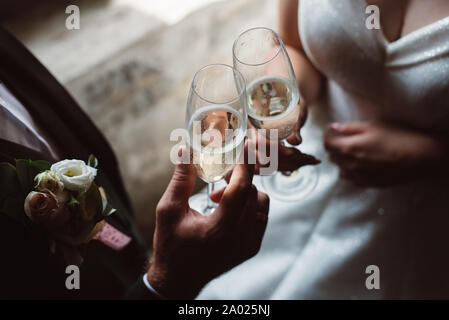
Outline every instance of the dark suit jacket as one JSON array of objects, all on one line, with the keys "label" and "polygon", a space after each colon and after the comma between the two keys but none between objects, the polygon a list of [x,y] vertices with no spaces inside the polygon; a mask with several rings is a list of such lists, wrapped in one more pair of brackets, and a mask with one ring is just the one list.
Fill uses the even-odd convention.
[{"label": "dark suit jacket", "polygon": [[[35,121],[50,134],[66,159],[87,159],[90,153],[95,154],[100,164],[97,180],[99,185],[104,186],[110,202],[118,211],[107,219],[110,224],[132,237],[131,243],[121,251],[115,251],[95,240],[88,243],[83,254],[84,262],[80,269],[80,290],[68,290],[65,286],[65,271],[66,265],[61,257],[50,253],[44,236],[38,239],[30,237],[23,227],[10,219],[5,213],[0,213],[0,298],[40,298],[63,299],[69,298],[90,299],[114,299],[124,297],[139,299],[150,299],[155,298],[143,284],[142,277],[147,259],[146,249],[138,233],[133,218],[131,205],[126,193],[119,171],[117,161],[107,141],[70,95],[32,54],[8,32],[0,28],[0,79],[27,109]],[[36,159],[55,161],[60,159],[49,159],[49,154],[41,154],[20,145],[3,140],[0,136],[0,161],[13,162],[15,158]]]}]

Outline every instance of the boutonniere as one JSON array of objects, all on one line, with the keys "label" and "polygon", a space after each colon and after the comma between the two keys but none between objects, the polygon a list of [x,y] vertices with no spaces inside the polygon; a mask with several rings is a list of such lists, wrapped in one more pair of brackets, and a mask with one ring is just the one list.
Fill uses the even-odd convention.
[{"label": "boutonniere", "polygon": [[94,238],[103,228],[106,224],[104,219],[115,211],[108,202],[104,190],[95,183],[98,163],[97,159],[91,155],[88,160],[87,164],[81,160],[65,160],[52,164],[46,161],[16,160],[16,166],[6,163],[0,163],[0,211],[12,217],[28,228],[38,229],[44,233],[49,242],[49,248],[52,253],[60,251],[68,264],[80,265],[82,261],[79,248]]}]

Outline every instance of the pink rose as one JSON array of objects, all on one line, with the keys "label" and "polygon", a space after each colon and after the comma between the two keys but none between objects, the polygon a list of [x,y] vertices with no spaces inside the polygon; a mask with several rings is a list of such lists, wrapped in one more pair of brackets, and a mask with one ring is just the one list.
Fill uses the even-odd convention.
[{"label": "pink rose", "polygon": [[65,209],[65,204],[68,200],[68,196],[67,192],[61,192],[56,195],[47,189],[45,189],[40,192],[31,191],[25,199],[24,209],[27,216],[34,222],[49,228],[59,227],[66,223],[70,218],[70,211]]}]

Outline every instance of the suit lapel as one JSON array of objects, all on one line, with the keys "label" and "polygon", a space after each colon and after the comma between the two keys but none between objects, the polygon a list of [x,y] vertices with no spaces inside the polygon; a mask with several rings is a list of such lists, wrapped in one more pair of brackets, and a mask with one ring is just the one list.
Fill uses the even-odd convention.
[{"label": "suit lapel", "polygon": [[113,152],[105,138],[71,96],[36,58],[18,41],[6,31],[0,27],[0,79],[16,97],[27,109],[33,117],[54,139],[65,158],[74,158],[87,160],[90,153],[95,154],[101,164],[101,169],[111,182],[112,186],[121,197],[130,212],[131,206],[121,179],[116,158]]}]

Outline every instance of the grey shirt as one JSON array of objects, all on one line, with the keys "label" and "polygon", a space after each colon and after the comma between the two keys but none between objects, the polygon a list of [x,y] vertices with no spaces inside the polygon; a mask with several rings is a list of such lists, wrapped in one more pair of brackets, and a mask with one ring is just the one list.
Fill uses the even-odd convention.
[{"label": "grey shirt", "polygon": [[45,132],[32,118],[30,114],[26,109],[6,87],[3,83],[0,82],[0,138],[19,144],[39,152],[43,152],[50,153],[54,158],[58,159],[58,153],[55,146]]}]

